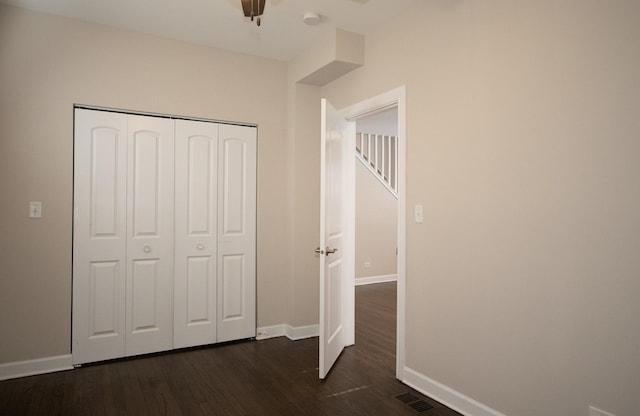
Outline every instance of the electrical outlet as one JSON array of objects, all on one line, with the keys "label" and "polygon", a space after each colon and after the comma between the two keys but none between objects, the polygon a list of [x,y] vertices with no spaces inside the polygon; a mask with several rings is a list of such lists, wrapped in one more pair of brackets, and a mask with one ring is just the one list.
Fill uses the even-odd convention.
[{"label": "electrical outlet", "polygon": [[589,416],[616,416],[612,414],[599,409],[592,406],[589,406]]}]

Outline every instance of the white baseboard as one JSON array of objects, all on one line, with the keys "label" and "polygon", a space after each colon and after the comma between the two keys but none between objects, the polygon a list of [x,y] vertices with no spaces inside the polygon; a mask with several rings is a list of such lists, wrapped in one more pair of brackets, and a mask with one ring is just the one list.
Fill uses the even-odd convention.
[{"label": "white baseboard", "polygon": [[505,416],[505,415],[477,401],[416,371],[405,366],[403,374],[403,382],[418,391],[429,397],[466,416]]},{"label": "white baseboard", "polygon": [[68,355],[55,356],[23,361],[0,364],[0,381],[10,379],[53,372],[73,369],[72,362],[72,357],[69,353]]},{"label": "white baseboard", "polygon": [[257,334],[256,339],[259,340],[267,339],[281,336],[285,336],[292,340],[297,340],[319,336],[319,325],[313,325],[298,327],[294,327],[287,324],[282,324],[257,328]]},{"label": "white baseboard", "polygon": [[285,336],[286,325],[282,324],[281,325],[277,325],[262,327],[258,327],[256,333],[257,331],[256,339],[261,340],[278,337]]},{"label": "white baseboard", "polygon": [[355,278],[355,286],[371,284],[388,282],[397,281],[397,273],[392,275],[384,275],[367,277]]},{"label": "white baseboard", "polygon": [[289,339],[293,340],[297,340],[315,337],[319,337],[319,325],[311,325],[299,327],[294,327],[287,325],[286,335]]},{"label": "white baseboard", "polygon": [[589,416],[614,416],[614,415],[610,413],[597,408],[592,406],[589,406]]}]

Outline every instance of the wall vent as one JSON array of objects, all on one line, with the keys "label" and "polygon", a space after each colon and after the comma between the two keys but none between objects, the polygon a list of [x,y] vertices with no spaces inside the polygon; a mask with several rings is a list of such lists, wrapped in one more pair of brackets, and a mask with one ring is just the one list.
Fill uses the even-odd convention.
[{"label": "wall vent", "polygon": [[423,412],[428,410],[433,409],[433,406],[416,396],[410,393],[406,393],[395,396],[396,398],[418,412]]}]

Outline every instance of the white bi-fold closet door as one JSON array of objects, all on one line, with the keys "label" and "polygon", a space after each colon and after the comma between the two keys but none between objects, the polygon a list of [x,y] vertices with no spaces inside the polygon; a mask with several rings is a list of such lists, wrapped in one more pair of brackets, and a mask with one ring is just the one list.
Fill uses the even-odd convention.
[{"label": "white bi-fold closet door", "polygon": [[255,336],[255,290],[256,128],[200,121],[180,120],[86,109],[75,109],[74,157],[73,326],[73,360],[76,364]]},{"label": "white bi-fold closet door", "polygon": [[175,167],[176,200],[175,231],[175,274],[174,347],[178,348],[232,340],[255,336],[256,154],[256,127],[251,127],[184,120],[176,120]]}]

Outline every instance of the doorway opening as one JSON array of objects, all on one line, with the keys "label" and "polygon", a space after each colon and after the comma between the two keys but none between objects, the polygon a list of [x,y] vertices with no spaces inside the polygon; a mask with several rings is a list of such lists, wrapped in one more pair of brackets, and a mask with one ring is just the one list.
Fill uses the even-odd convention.
[{"label": "doorway opening", "polygon": [[397,276],[396,327],[396,379],[403,380],[405,357],[405,334],[406,288],[405,284],[406,262],[405,248],[406,200],[405,182],[406,140],[406,101],[405,86],[368,99],[338,111],[325,99],[321,99],[321,164],[320,187],[320,243],[316,251],[320,256],[320,317],[319,346],[319,378],[324,379],[346,346],[355,345],[355,247],[356,199],[355,195],[356,141],[356,120],[394,109],[397,121],[397,135],[394,148],[396,154],[393,185],[397,194],[396,215]]},{"label": "doorway opening", "polygon": [[[377,123],[381,134],[395,135],[396,143],[386,149],[395,148],[395,166],[389,168],[392,184],[397,196],[395,207],[395,235],[390,236],[392,241],[395,236],[395,245],[391,250],[395,248],[396,260],[396,335],[395,339],[396,343],[395,355],[396,361],[396,379],[403,380],[405,361],[406,274],[406,131],[406,90],[403,86],[362,101],[344,109],[342,113],[347,120],[356,122],[356,131],[359,124],[367,126],[367,123]],[[348,321],[353,324],[346,333],[347,340],[346,345],[353,345],[355,341],[355,316]],[[355,289],[345,299],[347,311],[352,311],[355,315]],[[358,219],[355,204],[355,191],[350,197],[349,205],[351,205],[350,215],[354,224]],[[356,155],[356,146],[352,146],[353,156],[347,159],[353,162],[353,166],[346,168],[351,175],[355,175]],[[362,259],[362,264],[357,264],[354,257],[354,271],[351,278],[354,288],[356,284],[358,266],[364,268],[365,259]],[[354,247],[350,252],[355,253],[357,249],[355,232],[352,228],[354,236],[348,240]],[[379,281],[385,281],[383,276]],[[392,142],[387,142],[388,147]]]},{"label": "doorway opening", "polygon": [[356,145],[355,179],[355,286],[386,282],[395,282],[397,278],[397,151],[398,144],[397,122],[397,106],[356,119]]}]

